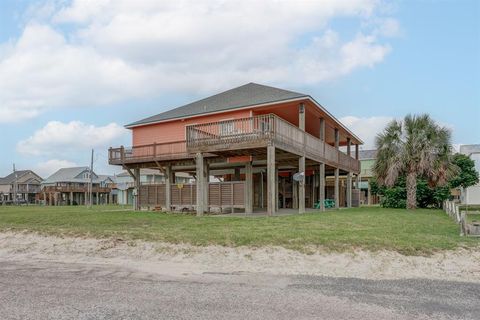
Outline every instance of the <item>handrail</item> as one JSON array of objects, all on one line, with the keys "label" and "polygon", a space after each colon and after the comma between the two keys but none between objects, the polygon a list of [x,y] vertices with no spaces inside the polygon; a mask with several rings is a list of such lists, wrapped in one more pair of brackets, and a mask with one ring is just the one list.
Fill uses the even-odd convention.
[{"label": "handrail", "polygon": [[131,161],[154,159],[166,159],[174,157],[186,157],[193,158],[193,153],[200,151],[213,152],[219,147],[230,147],[236,144],[243,147],[248,146],[253,142],[262,144],[272,140],[278,145],[289,149],[299,154],[304,154],[315,159],[324,159],[327,163],[340,164],[344,167],[358,172],[360,168],[359,161],[296,126],[284,119],[274,114],[263,114],[258,116],[196,124],[186,125],[186,140],[171,142],[135,146],[130,148],[109,148],[109,158],[111,163],[123,163]]}]

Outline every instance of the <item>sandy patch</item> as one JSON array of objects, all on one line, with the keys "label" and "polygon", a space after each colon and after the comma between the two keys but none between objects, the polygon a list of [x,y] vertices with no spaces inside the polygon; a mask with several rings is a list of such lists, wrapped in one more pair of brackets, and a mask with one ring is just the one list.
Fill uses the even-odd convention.
[{"label": "sandy patch", "polygon": [[219,272],[224,273],[247,272],[290,275],[297,274],[318,275],[340,277],[352,277],[366,279],[395,279],[418,278],[480,282],[480,250],[467,250],[463,249],[442,252],[429,257],[405,256],[398,253],[389,251],[371,252],[360,250],[350,253],[327,253],[319,251],[309,255],[279,247],[270,247],[253,249],[245,247],[229,248],[218,246],[200,247],[143,241],[103,240],[84,238],[64,238],[26,233],[9,233],[0,233],[0,260],[49,260],[67,262],[120,265],[141,271],[167,275],[201,274],[207,272]]}]

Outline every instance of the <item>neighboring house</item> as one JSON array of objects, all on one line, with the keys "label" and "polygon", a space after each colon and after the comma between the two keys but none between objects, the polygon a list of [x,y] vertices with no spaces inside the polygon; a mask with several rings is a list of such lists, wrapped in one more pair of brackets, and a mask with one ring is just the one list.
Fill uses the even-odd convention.
[{"label": "neighboring house", "polygon": [[[195,209],[198,215],[211,210],[227,210],[231,212],[238,208],[250,213],[256,209],[272,214],[281,208],[294,208],[303,213],[306,207],[313,207],[317,202],[323,204],[326,192],[330,191],[336,207],[358,203],[352,196],[352,175],[360,173],[360,163],[358,159],[358,146],[363,142],[310,95],[257,84],[250,83],[127,125],[132,132],[133,147],[109,148],[109,163],[121,166],[134,176],[137,193],[135,208],[148,207],[161,207],[167,210]],[[157,168],[165,171],[166,183],[162,186],[140,185],[140,168]],[[187,184],[172,189],[173,173],[187,173],[195,177],[195,183]],[[328,190],[325,186],[326,176],[332,177],[333,184]],[[340,189],[340,175],[345,176],[345,188]],[[210,181],[211,175],[222,182]],[[346,153],[340,150],[341,146],[346,148]],[[345,202],[341,201],[343,189]]]},{"label": "neighboring house", "polygon": [[35,203],[37,195],[40,191],[40,184],[43,179],[33,171],[29,170],[18,170],[3,178],[0,178],[0,203]]},{"label": "neighboring house", "polygon": [[377,195],[371,195],[370,179],[374,177],[373,169],[377,154],[377,150],[359,150],[359,157],[361,169],[359,177],[359,183],[358,187],[361,191],[360,198],[360,203],[368,205],[374,205],[379,203],[379,199]]},{"label": "neighboring house", "polygon": [[[121,205],[134,205],[134,191],[135,185],[133,177],[126,171],[125,171],[115,176],[117,193],[118,198],[117,203]],[[164,184],[165,180],[164,174],[158,170],[150,169],[140,169],[140,178],[141,184],[147,185]],[[192,177],[187,174],[179,172],[175,176],[175,181],[172,183],[188,183],[192,182]]]},{"label": "neighboring house", "polygon": [[[461,203],[471,205],[480,205],[480,183],[477,183],[476,185],[461,189],[460,197]],[[475,144],[471,145],[460,145],[460,153],[469,156],[475,163],[475,168],[477,172],[480,172],[480,144]]]},{"label": "neighboring house", "polygon": [[[75,205],[86,204],[89,196],[89,191],[88,186],[90,182],[90,169],[87,167],[74,167],[70,168],[61,168],[42,182],[42,186],[41,195],[46,205]],[[93,204],[103,204],[114,203],[113,195],[111,192],[115,182],[113,177],[105,175],[98,175],[92,171],[92,188]]]}]

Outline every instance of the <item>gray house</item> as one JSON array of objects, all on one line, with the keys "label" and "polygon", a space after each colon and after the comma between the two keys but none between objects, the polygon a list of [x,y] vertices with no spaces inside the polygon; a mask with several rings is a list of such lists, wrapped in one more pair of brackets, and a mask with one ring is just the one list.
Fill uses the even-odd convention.
[{"label": "gray house", "polygon": [[[64,168],[60,169],[42,182],[42,194],[41,198],[44,200],[46,205],[75,205],[86,204],[88,199],[88,186],[90,182],[90,171],[88,167],[73,167],[71,168]],[[93,204],[105,204],[114,203],[113,195],[111,191],[114,186],[114,181],[113,177],[106,175],[98,175],[92,171],[92,186]]]},{"label": "gray house", "polygon": [[38,198],[38,194],[40,191],[42,178],[31,170],[18,170],[0,179],[0,203],[5,203],[5,204],[17,202],[18,203],[35,203]]}]

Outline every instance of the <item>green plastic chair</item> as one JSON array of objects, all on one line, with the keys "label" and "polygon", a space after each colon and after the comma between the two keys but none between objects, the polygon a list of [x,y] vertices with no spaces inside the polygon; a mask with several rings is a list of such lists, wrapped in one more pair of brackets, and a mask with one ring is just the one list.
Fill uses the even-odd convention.
[{"label": "green plastic chair", "polygon": [[[324,207],[327,208],[333,208],[335,207],[335,203],[334,199],[325,199],[324,202]],[[314,208],[316,209],[320,209],[320,201],[319,201],[315,204]]]}]

